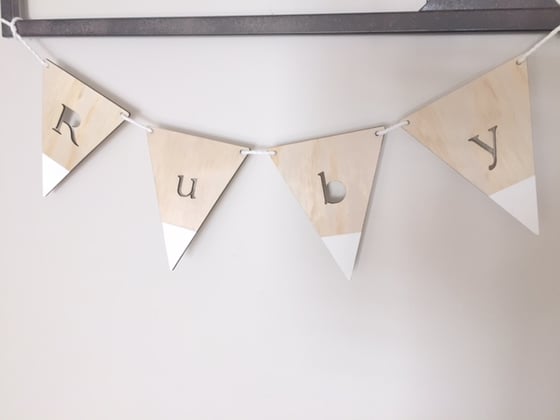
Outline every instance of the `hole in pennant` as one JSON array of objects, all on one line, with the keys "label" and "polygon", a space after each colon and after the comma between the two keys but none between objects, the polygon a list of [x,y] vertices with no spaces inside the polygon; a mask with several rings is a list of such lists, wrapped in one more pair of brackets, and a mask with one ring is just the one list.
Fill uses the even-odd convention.
[{"label": "hole in pennant", "polygon": [[76,128],[78,128],[81,124],[81,119],[78,113],[66,106],[65,105],[62,118],[64,122],[68,123],[71,127]]},{"label": "hole in pennant", "polygon": [[342,202],[346,196],[347,191],[345,186],[342,182],[338,181],[332,181],[327,184],[326,193],[328,202],[332,204],[336,204]]}]

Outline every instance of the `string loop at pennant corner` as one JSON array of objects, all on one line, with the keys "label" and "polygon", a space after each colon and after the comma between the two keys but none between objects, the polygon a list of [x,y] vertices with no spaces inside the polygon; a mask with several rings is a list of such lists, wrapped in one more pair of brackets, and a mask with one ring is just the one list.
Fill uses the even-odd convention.
[{"label": "string loop at pennant corner", "polygon": [[274,150],[261,150],[245,149],[241,149],[240,151],[241,155],[246,156],[250,155],[257,156],[275,156],[277,152]]},{"label": "string loop at pennant corner", "polygon": [[404,120],[400,122],[399,122],[388,127],[384,129],[376,131],[375,134],[377,136],[383,136],[393,131],[405,126],[410,125],[410,121],[408,120]]},{"label": "string loop at pennant corner", "polygon": [[124,121],[129,123],[145,131],[150,134],[153,134],[154,130],[150,127],[141,123],[140,123],[132,118],[128,115],[124,113],[121,113],[121,116]]},{"label": "string loop at pennant corner", "polygon": [[[527,59],[546,43],[549,41],[559,33],[560,33],[560,25],[554,29],[544,38],[537,43],[531,48],[516,59],[516,64],[520,65],[527,61]],[[560,4],[560,0],[556,0]]]}]

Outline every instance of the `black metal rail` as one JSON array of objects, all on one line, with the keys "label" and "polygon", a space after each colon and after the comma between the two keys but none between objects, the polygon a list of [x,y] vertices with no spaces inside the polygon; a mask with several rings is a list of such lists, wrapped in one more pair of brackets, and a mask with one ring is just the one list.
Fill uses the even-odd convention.
[{"label": "black metal rail", "polygon": [[[20,0],[0,0],[1,13],[1,17],[9,21],[14,17],[21,16],[20,7]],[[11,30],[4,25],[0,25],[2,26],[2,36],[7,37],[11,36]]]},{"label": "black metal rail", "polygon": [[[432,0],[419,12],[362,13],[247,16],[167,17],[83,19],[27,19],[17,23],[18,32],[23,36],[41,37],[118,36],[214,36],[237,35],[310,35],[428,33],[479,32],[523,32],[550,31],[560,24],[560,7],[555,6],[555,0],[465,0]],[[7,21],[20,14],[22,0],[1,0],[2,15]],[[527,5],[527,8],[505,8],[507,3],[517,6]],[[10,31],[4,26],[2,36],[10,36]],[[473,9],[473,4],[479,6],[484,5],[489,9]]]}]

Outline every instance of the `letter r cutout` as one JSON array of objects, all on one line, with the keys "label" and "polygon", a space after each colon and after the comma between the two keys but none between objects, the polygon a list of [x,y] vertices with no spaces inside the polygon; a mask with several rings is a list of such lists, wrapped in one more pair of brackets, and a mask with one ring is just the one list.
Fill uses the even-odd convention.
[{"label": "letter r cutout", "polygon": [[63,124],[67,126],[70,132],[70,138],[72,142],[75,146],[80,147],[76,140],[74,129],[80,126],[80,119],[78,114],[70,108],[63,104],[62,105],[63,108],[57,123],[56,127],[53,128],[53,130],[60,135],[62,135],[61,129]]}]

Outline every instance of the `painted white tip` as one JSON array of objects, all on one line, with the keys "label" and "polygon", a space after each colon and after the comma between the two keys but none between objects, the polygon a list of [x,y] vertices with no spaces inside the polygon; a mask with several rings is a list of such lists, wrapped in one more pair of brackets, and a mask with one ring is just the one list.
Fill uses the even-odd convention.
[{"label": "painted white tip", "polygon": [[162,223],[164,237],[170,270],[173,271],[176,267],[179,261],[192,240],[196,233],[197,232],[188,229],[166,223]]},{"label": "painted white tip", "polygon": [[355,233],[338,235],[322,237],[322,240],[349,281],[351,279],[357,254],[361,238],[361,232]]},{"label": "painted white tip", "polygon": [[42,172],[43,196],[46,197],[64,178],[68,175],[69,171],[57,162],[45,154],[43,152],[42,157]]},{"label": "painted white tip", "polygon": [[521,223],[537,235],[539,234],[539,228],[538,205],[536,186],[536,177],[533,176],[502,190],[490,196],[495,202],[507,211]]}]

